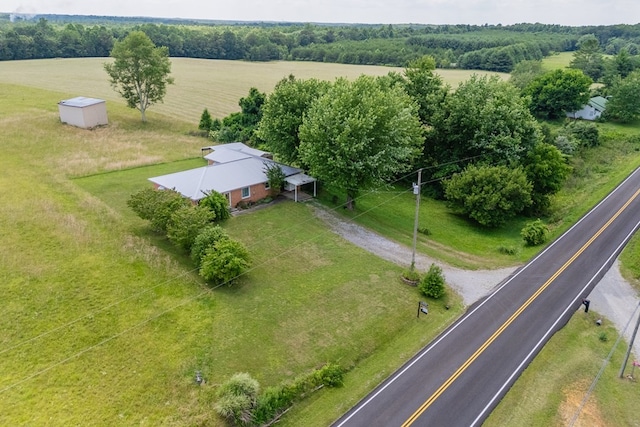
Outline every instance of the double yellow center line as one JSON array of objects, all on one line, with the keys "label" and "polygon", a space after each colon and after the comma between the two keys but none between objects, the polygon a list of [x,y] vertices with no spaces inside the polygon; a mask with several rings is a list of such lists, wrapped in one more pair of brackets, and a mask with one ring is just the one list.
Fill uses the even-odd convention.
[{"label": "double yellow center line", "polygon": [[512,324],[515,320],[552,282],[578,258],[611,224],[633,201],[640,193],[640,188],[634,194],[583,246],[559,269],[525,302],[472,354],[422,405],[402,424],[402,427],[408,427],[428,409],[445,391],[502,333],[508,326]]}]

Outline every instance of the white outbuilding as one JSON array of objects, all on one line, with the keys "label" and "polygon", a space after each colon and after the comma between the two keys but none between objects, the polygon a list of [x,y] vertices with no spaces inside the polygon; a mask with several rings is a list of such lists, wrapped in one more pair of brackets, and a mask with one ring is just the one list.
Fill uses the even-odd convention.
[{"label": "white outbuilding", "polygon": [[76,97],[68,100],[63,100],[58,103],[61,122],[75,126],[90,129],[102,125],[108,124],[106,105],[105,100],[85,97]]}]

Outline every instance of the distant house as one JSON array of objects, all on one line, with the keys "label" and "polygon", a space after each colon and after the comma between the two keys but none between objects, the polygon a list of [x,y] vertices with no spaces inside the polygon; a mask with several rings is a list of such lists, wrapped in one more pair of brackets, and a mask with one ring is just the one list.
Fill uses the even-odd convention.
[{"label": "distant house", "polygon": [[575,119],[594,120],[600,117],[606,108],[607,99],[600,96],[591,98],[588,102],[587,105],[585,105],[579,110],[572,112],[566,112],[567,117]]},{"label": "distant house", "polygon": [[294,199],[298,201],[298,191],[300,186],[313,183],[315,197],[315,179],[303,173],[301,169],[278,163],[270,159],[269,153],[249,147],[241,143],[231,143],[204,148],[213,150],[204,157],[209,162],[207,166],[157,177],[149,178],[157,189],[173,189],[196,203],[213,190],[226,196],[231,207],[235,207],[242,202],[246,203],[253,202],[266,198],[270,193],[269,183],[265,171],[267,165],[277,165],[283,171],[288,188],[294,192]]},{"label": "distant house", "polygon": [[102,125],[108,124],[106,105],[105,101],[101,99],[82,97],[77,97],[67,100],[63,100],[58,103],[60,118],[61,122],[82,128],[90,129]]}]

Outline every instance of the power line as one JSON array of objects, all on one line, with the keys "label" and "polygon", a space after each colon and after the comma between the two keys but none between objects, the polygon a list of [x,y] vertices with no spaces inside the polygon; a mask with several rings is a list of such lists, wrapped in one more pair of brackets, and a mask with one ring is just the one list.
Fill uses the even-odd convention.
[{"label": "power line", "polygon": [[[214,287],[209,288],[193,297],[158,314],[148,318],[98,343],[77,352],[15,383],[0,390],[0,394],[7,391],[58,366],[108,342],[144,325],[161,316],[185,305],[216,289],[233,281],[264,265],[270,264],[272,260],[282,256],[292,251],[302,245],[310,242],[330,232],[326,230],[278,254],[268,258],[262,263],[254,266],[228,281]],[[101,313],[126,301],[133,299],[171,282],[185,275],[195,272],[197,268],[179,274],[161,283],[114,302],[100,309],[94,310],[71,321],[0,351],[2,354],[42,338],[53,333],[69,327],[85,319]],[[406,191],[396,192],[394,196],[358,214],[349,220],[350,221],[363,216],[380,207],[413,190],[408,188]],[[417,169],[387,184],[393,185],[407,178],[417,172]],[[357,200],[367,196],[376,190],[371,190],[353,200]],[[298,227],[317,219],[311,218],[296,225]],[[280,233],[275,233],[266,237],[260,241],[267,241]],[[424,182],[423,184],[440,181],[446,177]],[[332,209],[334,211],[344,206],[344,204]],[[465,161],[469,159],[462,159],[458,162]]]}]

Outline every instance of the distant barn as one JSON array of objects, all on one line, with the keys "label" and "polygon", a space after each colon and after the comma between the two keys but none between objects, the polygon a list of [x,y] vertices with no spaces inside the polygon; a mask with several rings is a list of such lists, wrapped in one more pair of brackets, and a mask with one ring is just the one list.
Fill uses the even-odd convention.
[{"label": "distant barn", "polygon": [[61,101],[58,103],[61,122],[82,128],[90,129],[102,125],[108,124],[106,105],[105,100],[85,97],[76,97],[71,99]]}]

